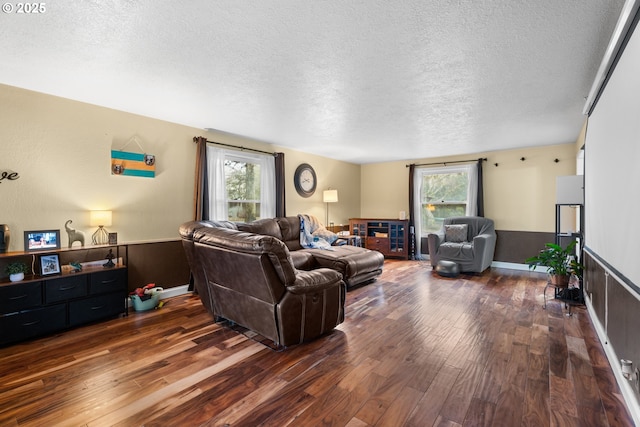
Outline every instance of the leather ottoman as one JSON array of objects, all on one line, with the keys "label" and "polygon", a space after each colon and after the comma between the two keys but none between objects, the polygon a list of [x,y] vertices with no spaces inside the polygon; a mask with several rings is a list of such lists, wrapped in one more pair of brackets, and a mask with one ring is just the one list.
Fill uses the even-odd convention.
[{"label": "leather ottoman", "polygon": [[443,277],[454,277],[458,276],[460,272],[460,268],[458,264],[452,261],[440,260],[437,264],[435,270],[437,274]]},{"label": "leather ottoman", "polygon": [[327,267],[342,273],[344,282],[350,287],[372,280],[381,274],[384,261],[384,257],[380,252],[372,250],[368,250],[358,247],[347,245],[332,247],[332,250],[319,250],[315,249],[311,250],[302,249],[301,252],[308,251],[312,252],[314,260],[322,267]]}]

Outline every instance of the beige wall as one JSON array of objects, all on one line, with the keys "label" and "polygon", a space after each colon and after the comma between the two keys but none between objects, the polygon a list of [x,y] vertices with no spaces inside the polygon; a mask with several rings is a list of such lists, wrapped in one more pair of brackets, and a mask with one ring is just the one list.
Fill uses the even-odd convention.
[{"label": "beige wall", "polygon": [[[338,190],[339,202],[329,204],[329,221],[336,225],[343,224],[348,224],[348,219],[352,217],[358,217],[360,213],[360,165],[338,161],[297,151],[287,150],[277,146],[278,151],[284,152],[286,161],[286,185],[287,215],[291,216],[300,213],[307,213],[317,216],[324,224],[326,213],[326,204],[322,202],[322,192],[330,187]],[[308,163],[313,167],[316,173],[318,182],[316,192],[309,198],[300,197],[293,186],[293,179],[295,170],[300,163]]]},{"label": "beige wall", "polygon": [[[65,220],[71,219],[75,228],[84,232],[88,243],[94,230],[89,224],[89,211],[95,209],[113,209],[113,225],[107,229],[117,232],[120,242],[176,238],[179,224],[192,218],[192,210],[195,146],[192,141],[193,136],[202,135],[211,140],[265,150],[285,152],[287,214],[312,213],[324,220],[325,206],[322,202],[322,190],[330,186],[339,190],[340,202],[331,207],[331,218],[336,224],[359,214],[360,166],[284,149],[221,132],[211,132],[7,86],[0,84],[0,171],[13,171],[19,173],[19,179],[12,181],[0,180],[0,223],[8,224],[12,233],[10,251],[23,250],[23,230],[61,229],[62,246],[66,246]],[[134,135],[139,137],[145,151],[156,156],[156,177],[152,179],[110,175],[110,149],[120,149]],[[318,189],[312,198],[304,199],[297,194],[293,185],[293,173],[298,163],[308,162],[315,168],[318,178]],[[135,143],[126,148],[136,152]]]},{"label": "beige wall", "polygon": [[[400,210],[409,211],[408,190],[408,171],[407,164],[462,160],[485,157],[489,160],[483,164],[485,193],[485,216],[494,219],[497,230],[532,231],[553,232],[555,228],[555,196],[556,176],[571,175],[576,173],[576,156],[575,143],[541,147],[475,154],[442,158],[420,159],[411,161],[370,164],[362,165],[362,195],[361,216],[366,217],[397,218]],[[557,158],[559,163],[553,162]]]},{"label": "beige wall", "polygon": [[[330,205],[329,220],[337,224],[347,224],[350,217],[398,217],[400,210],[408,211],[408,161],[361,165],[351,164],[280,147],[221,132],[210,132],[7,86],[0,84],[0,105],[4,106],[0,119],[0,171],[16,171],[21,177],[15,181],[0,181],[0,223],[7,223],[12,231],[11,251],[21,250],[23,230],[60,229],[63,247],[66,243],[65,220],[71,219],[75,228],[85,232],[88,242],[94,230],[89,225],[89,209],[113,209],[113,224],[108,230],[117,232],[120,242],[176,238],[178,225],[192,216],[194,148],[192,137],[201,134],[211,140],[270,151],[285,152],[287,214],[310,213],[324,221],[326,205],[322,201],[322,191],[330,187],[339,190],[339,202]],[[498,230],[554,231],[555,176],[575,174],[576,144],[565,144],[555,146],[432,159],[416,159],[415,163],[485,157],[489,159],[485,166],[485,197],[486,215],[495,219]],[[134,135],[139,137],[146,152],[156,155],[156,177],[152,179],[110,175],[110,150],[120,148]],[[318,180],[317,192],[310,198],[303,198],[296,193],[293,183],[293,174],[299,163],[309,163],[314,167]]]}]

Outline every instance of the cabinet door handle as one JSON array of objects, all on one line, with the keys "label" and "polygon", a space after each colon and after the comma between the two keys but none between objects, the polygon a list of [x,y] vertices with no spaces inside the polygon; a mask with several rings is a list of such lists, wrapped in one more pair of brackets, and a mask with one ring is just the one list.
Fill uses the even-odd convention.
[{"label": "cabinet door handle", "polygon": [[113,279],[109,280],[102,280],[101,283],[103,284],[107,284],[111,283],[116,282],[116,279]]},{"label": "cabinet door handle", "polygon": [[104,308],[105,306],[106,305],[103,305],[99,306],[95,306],[91,307],[91,310],[99,310]]},{"label": "cabinet door handle", "polygon": [[59,289],[59,290],[64,291],[70,290],[76,288],[76,285],[71,285],[73,286],[61,286]]},{"label": "cabinet door handle", "polygon": [[24,295],[14,296],[13,296],[8,299],[13,300],[17,300],[25,298],[29,295],[25,294],[22,294]]},{"label": "cabinet door handle", "polygon": [[23,325],[21,326],[30,326],[40,323],[40,321],[38,320],[34,321],[21,324]]}]

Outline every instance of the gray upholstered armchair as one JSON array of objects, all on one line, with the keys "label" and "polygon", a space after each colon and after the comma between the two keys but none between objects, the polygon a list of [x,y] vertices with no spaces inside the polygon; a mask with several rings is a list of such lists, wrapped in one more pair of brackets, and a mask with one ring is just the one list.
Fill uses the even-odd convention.
[{"label": "gray upholstered armchair", "polygon": [[428,234],[428,246],[431,264],[435,268],[439,260],[444,260],[456,262],[462,272],[473,272],[480,273],[490,266],[494,256],[496,237],[493,220],[482,217],[452,217],[445,219],[440,232]]}]

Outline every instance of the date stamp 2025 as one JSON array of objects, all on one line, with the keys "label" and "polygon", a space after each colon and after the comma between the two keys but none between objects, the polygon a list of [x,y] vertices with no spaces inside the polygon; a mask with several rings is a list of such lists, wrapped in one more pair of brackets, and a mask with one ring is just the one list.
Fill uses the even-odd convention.
[{"label": "date stamp 2025", "polygon": [[2,4],[1,9],[3,13],[8,14],[14,13],[19,14],[42,14],[47,12],[46,3],[13,3],[7,2]]}]

